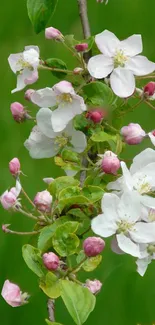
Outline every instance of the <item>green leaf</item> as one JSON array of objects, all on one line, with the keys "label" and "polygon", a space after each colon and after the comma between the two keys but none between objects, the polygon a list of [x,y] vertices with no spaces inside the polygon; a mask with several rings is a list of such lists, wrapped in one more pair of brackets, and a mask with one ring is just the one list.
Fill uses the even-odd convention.
[{"label": "green leaf", "polygon": [[73,222],[69,221],[71,222],[66,222],[66,223],[58,227],[53,238],[53,246],[57,253],[61,256],[67,256],[71,255],[75,253],[78,246],[79,246],[80,242],[78,238],[74,233],[77,231],[79,224],[78,222]]},{"label": "green leaf", "polygon": [[77,195],[79,196],[74,196],[63,199],[60,200],[57,206],[57,210],[58,209],[60,213],[62,212],[64,208],[67,209],[69,209],[69,207],[75,204],[82,205],[88,205],[92,203],[86,198],[86,197],[82,195]]},{"label": "green leaf", "polygon": [[97,142],[109,142],[109,141],[114,139],[114,136],[106,133],[107,132],[101,131],[97,133],[94,132],[94,133],[91,138],[92,141]]},{"label": "green leaf", "polygon": [[82,266],[82,267],[86,272],[90,272],[96,269],[101,262],[102,261],[102,257],[101,255],[97,255],[99,256],[89,258],[86,260]]},{"label": "green leaf", "polygon": [[65,199],[73,197],[71,196],[76,196],[80,195],[81,191],[81,189],[79,187],[75,186],[70,186],[72,187],[68,187],[64,189],[59,193],[58,200],[62,200]]},{"label": "green leaf", "polygon": [[100,200],[103,196],[104,191],[103,190],[102,188],[98,186],[93,186],[89,185],[85,187],[84,187],[82,191],[83,192],[83,196],[84,194],[90,201],[90,202],[94,203]]},{"label": "green leaf", "polygon": [[58,219],[52,224],[49,226],[44,227],[40,233],[38,240],[38,247],[42,252],[42,253],[47,251],[48,249],[52,247],[52,238],[58,226],[59,226],[64,223],[71,220],[69,216],[63,216]]},{"label": "green leaf", "polygon": [[70,176],[61,176],[63,177],[59,177],[52,182],[49,186],[49,190],[52,196],[53,195],[58,196],[59,192],[63,189],[70,186],[77,186],[79,185],[79,181]]},{"label": "green leaf", "polygon": [[67,309],[74,321],[77,325],[82,325],[87,319],[89,315],[93,310],[95,306],[96,300],[95,296],[86,288],[76,283],[66,280],[62,280],[61,283],[61,296]]},{"label": "green leaf", "polygon": [[81,221],[86,218],[87,218],[87,217],[83,211],[79,208],[74,208],[70,210],[69,209],[68,214],[73,216],[75,218],[80,219],[77,221]]},{"label": "green leaf", "polygon": [[85,114],[81,114],[79,115],[78,115],[75,117],[73,123],[74,121],[74,126],[76,130],[84,131],[89,125],[89,121],[88,120],[84,115]]},{"label": "green leaf", "polygon": [[47,324],[48,325],[63,325],[61,324],[56,322],[52,322],[47,319],[45,319],[45,320]]},{"label": "green leaf", "polygon": [[45,29],[47,23],[50,18],[54,12],[55,9],[57,4],[58,0],[27,0],[27,7],[29,19],[30,19],[36,33],[38,33]]},{"label": "green leaf", "polygon": [[60,295],[60,281],[57,277],[56,275],[51,272],[48,272],[45,277],[40,280],[40,282],[39,286],[48,297],[55,299],[59,297]]},{"label": "green leaf", "polygon": [[64,149],[61,153],[62,159],[66,161],[78,163],[78,164],[80,163],[80,159],[78,153],[74,152],[73,151],[68,149]]},{"label": "green leaf", "polygon": [[113,101],[113,93],[111,89],[105,84],[101,82],[95,81],[97,82],[92,82],[86,85],[82,88],[83,93],[86,99],[91,104],[95,106],[106,106],[110,105]]},{"label": "green leaf", "polygon": [[59,79],[63,79],[67,74],[65,71],[65,70],[67,70],[67,66],[66,63],[59,59],[55,58],[50,58],[45,60],[45,65],[49,66],[48,67],[60,69],[64,70],[64,71],[64,72],[51,71],[52,74]]},{"label": "green leaf", "polygon": [[25,262],[30,269],[39,277],[43,277],[45,273],[45,270],[42,261],[41,254],[40,250],[32,246],[27,244],[22,247],[22,254]]},{"label": "green leaf", "polygon": [[123,144],[121,136],[118,134],[116,136],[116,150],[115,151],[118,156],[122,151],[123,147]]}]

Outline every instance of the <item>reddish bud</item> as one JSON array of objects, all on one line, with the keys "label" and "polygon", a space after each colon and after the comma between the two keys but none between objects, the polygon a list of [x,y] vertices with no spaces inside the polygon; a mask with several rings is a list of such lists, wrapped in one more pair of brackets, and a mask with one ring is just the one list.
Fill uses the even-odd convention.
[{"label": "reddish bud", "polygon": [[15,121],[20,123],[21,122],[25,120],[26,116],[26,112],[23,105],[18,102],[15,102],[11,104],[10,109],[13,117]]},{"label": "reddish bud", "polygon": [[48,212],[46,213],[50,212],[51,209],[52,197],[48,191],[46,190],[44,191],[40,192],[39,191],[36,195],[34,199],[34,203],[38,209],[39,210],[43,212]]},{"label": "reddish bud", "polygon": [[48,270],[53,270],[53,271],[58,269],[59,265],[59,257],[55,254],[52,252],[48,252],[50,253],[45,253],[43,256],[43,262],[45,266]]},{"label": "reddish bud", "polygon": [[83,43],[75,45],[75,50],[76,48],[77,52],[83,52],[87,50],[88,48],[88,44],[86,43]]},{"label": "reddish bud", "polygon": [[92,120],[95,124],[100,123],[105,116],[106,116],[106,112],[105,112],[101,110],[98,109],[94,110],[87,112],[86,117]]},{"label": "reddish bud", "polygon": [[53,27],[49,27],[45,29],[45,37],[46,39],[61,40],[63,37],[62,33],[57,29]]},{"label": "reddish bud", "polygon": [[77,75],[81,74],[83,71],[83,69],[79,67],[76,67],[73,71],[74,74]]},{"label": "reddish bud", "polygon": [[86,282],[85,286],[94,294],[98,293],[101,289],[102,285],[102,283],[98,280],[93,280],[93,281],[88,279]]},{"label": "reddish bud", "polygon": [[103,159],[101,161],[101,169],[102,169],[104,173],[109,174],[113,174],[115,175],[117,171],[120,167],[120,161],[117,156],[116,154],[115,154],[111,151],[106,151],[104,155],[102,155]]},{"label": "reddish bud", "polygon": [[146,94],[148,96],[153,96],[155,92],[155,82],[150,82],[144,86],[144,94]]},{"label": "reddish bud", "polygon": [[142,141],[146,135],[145,131],[143,130],[139,124],[135,123],[131,123],[127,126],[124,126],[121,130],[121,135],[122,135],[125,142],[130,145],[136,145],[142,142]]},{"label": "reddish bud", "polygon": [[84,252],[86,256],[91,257],[92,257],[96,256],[102,252],[105,246],[105,244],[104,240],[99,237],[88,237],[88,238],[84,240],[83,245]]},{"label": "reddish bud", "polygon": [[30,101],[31,101],[31,96],[35,91],[32,89],[28,89],[25,93],[25,97],[24,95],[25,100]]},{"label": "reddish bud", "polygon": [[9,163],[9,167],[10,173],[14,176],[18,176],[20,172],[20,162],[18,158],[13,158]]}]

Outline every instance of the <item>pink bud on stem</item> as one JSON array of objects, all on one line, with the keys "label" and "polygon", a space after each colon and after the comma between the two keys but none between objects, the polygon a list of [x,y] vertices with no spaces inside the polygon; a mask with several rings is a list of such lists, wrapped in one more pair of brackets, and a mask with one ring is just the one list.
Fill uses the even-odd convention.
[{"label": "pink bud on stem", "polygon": [[143,88],[144,95],[149,96],[149,97],[154,95],[155,91],[155,82],[151,82],[153,81],[150,82],[144,86],[144,90]]},{"label": "pink bud on stem", "polygon": [[47,212],[47,213],[51,211],[52,196],[50,194],[47,190],[44,191],[40,192],[39,191],[36,195],[34,199],[34,203],[35,205],[38,209],[39,210],[43,212]]},{"label": "pink bud on stem", "polygon": [[77,52],[85,52],[88,48],[88,44],[86,43],[83,43],[75,45],[75,48]]},{"label": "pink bud on stem", "polygon": [[117,156],[116,154],[115,154],[111,151],[106,151],[103,156],[103,158],[101,162],[101,168],[104,173],[109,174],[113,174],[115,175],[120,167],[120,161]]},{"label": "pink bud on stem", "polygon": [[96,280],[88,280],[90,279],[86,280],[86,282],[85,286],[94,294],[98,293],[101,289],[102,285],[102,283],[98,280],[94,279]]},{"label": "pink bud on stem", "polygon": [[61,32],[57,29],[53,27],[49,27],[45,29],[45,38],[47,39],[51,39],[59,41],[63,39],[63,36]]},{"label": "pink bud on stem", "polygon": [[48,270],[52,270],[54,271],[58,269],[60,263],[59,261],[59,257],[54,253],[52,252],[48,252],[50,253],[45,253],[43,256],[43,262],[45,266]]},{"label": "pink bud on stem", "polygon": [[105,244],[104,240],[99,237],[88,237],[88,238],[84,240],[83,245],[84,252],[86,256],[91,257],[93,257],[99,255],[103,250],[105,246]]},{"label": "pink bud on stem", "polygon": [[26,114],[27,114],[26,110],[25,110],[23,105],[18,102],[15,102],[11,104],[10,109],[13,117],[15,121],[19,123],[24,121],[26,118]]},{"label": "pink bud on stem", "polygon": [[17,307],[22,305],[26,303],[27,303],[28,294],[26,293],[23,294],[21,291],[19,286],[13,283],[8,280],[7,279],[4,283],[1,294],[4,299],[9,305],[13,307]]},{"label": "pink bud on stem", "polygon": [[127,126],[124,126],[121,130],[121,135],[123,136],[124,142],[130,145],[136,145],[142,142],[142,141],[146,135],[145,131],[143,130],[139,124],[135,123],[131,123]]},{"label": "pink bud on stem", "polygon": [[14,176],[18,176],[20,172],[20,162],[18,158],[13,158],[9,163],[9,167],[10,173]]}]

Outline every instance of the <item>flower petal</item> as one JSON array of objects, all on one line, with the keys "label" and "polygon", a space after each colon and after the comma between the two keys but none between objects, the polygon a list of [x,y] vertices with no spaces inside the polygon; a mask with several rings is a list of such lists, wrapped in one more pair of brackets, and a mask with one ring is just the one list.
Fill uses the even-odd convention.
[{"label": "flower petal", "polygon": [[60,81],[60,82],[54,85],[53,88],[54,91],[57,96],[58,96],[65,93],[75,94],[74,88],[73,87],[71,83],[67,81]]},{"label": "flower petal", "polygon": [[31,98],[31,100],[32,102],[40,107],[51,107],[56,105],[56,99],[55,94],[52,88],[47,87],[36,91],[32,93]]},{"label": "flower petal", "polygon": [[141,222],[137,222],[134,226],[134,228],[131,232],[130,230],[130,235],[133,240],[138,243],[150,243],[155,242],[155,222],[149,223]]},{"label": "flower petal", "polygon": [[135,242],[132,242],[130,238],[127,237],[123,234],[117,234],[116,236],[119,248],[124,252],[131,255],[136,257],[140,257],[140,254],[139,245],[134,243]]},{"label": "flower petal", "polygon": [[104,212],[107,216],[108,216],[110,220],[117,220],[118,218],[117,208],[120,202],[120,198],[115,194],[111,193],[105,193],[103,196],[101,203],[102,212],[103,210]]},{"label": "flower petal", "polygon": [[97,46],[102,53],[107,56],[112,57],[114,54],[117,48],[120,48],[120,44],[121,44],[118,38],[111,32],[107,30],[105,30],[101,33],[96,35],[95,37],[95,41]]},{"label": "flower petal", "polygon": [[32,73],[33,72],[27,69],[24,69],[22,73],[20,73],[17,77],[17,85],[15,89],[11,91],[13,92],[11,93],[14,93],[21,90],[26,87],[26,83],[25,81],[26,79],[31,77]]},{"label": "flower petal", "polygon": [[142,52],[143,48],[142,42],[142,38],[141,35],[135,34],[122,41],[121,42],[121,48],[125,53],[125,55],[132,57]]},{"label": "flower petal", "polygon": [[151,133],[153,132],[149,132],[148,135],[153,145],[155,146],[155,136]]},{"label": "flower petal", "polygon": [[112,71],[114,67],[112,59],[101,54],[99,55],[97,55],[91,58],[90,59],[87,67],[90,74],[92,76],[95,78],[100,79],[107,77]]},{"label": "flower petal", "polygon": [[121,255],[125,253],[119,248],[116,236],[115,235],[111,242],[111,248],[113,252],[119,255]]},{"label": "flower petal", "polygon": [[99,215],[93,219],[91,223],[91,227],[94,233],[106,238],[116,233],[117,228],[116,223],[106,219],[104,214],[101,214]]},{"label": "flower petal", "polygon": [[83,132],[74,130],[73,129],[72,138],[70,142],[73,146],[74,147],[73,150],[79,153],[83,152],[87,146],[87,141],[86,137]]},{"label": "flower petal", "polygon": [[58,152],[59,150],[59,146],[55,144],[54,144],[53,140],[48,138],[44,135],[43,135],[38,126],[35,126],[32,130],[30,135],[28,139],[25,141],[24,145],[28,150],[30,154],[31,157],[35,159],[47,158],[55,156]]},{"label": "flower petal", "polygon": [[128,70],[124,68],[119,67],[115,69],[114,70],[110,77],[110,81],[111,87],[115,94],[120,97],[122,98],[126,98],[130,96],[134,93],[135,89],[135,80],[132,71]]},{"label": "flower petal", "polygon": [[52,111],[48,108],[41,108],[38,112],[36,116],[37,124],[40,130],[46,137],[51,138],[55,138],[57,134],[53,130],[51,120],[52,115]]},{"label": "flower petal", "polygon": [[149,164],[153,162],[155,162],[155,150],[151,149],[152,148],[148,148],[144,150],[140,153],[134,157],[133,162],[130,168],[130,171],[132,175],[135,173],[140,171],[143,167],[148,165]]},{"label": "flower petal", "polygon": [[137,272],[142,276],[144,276],[145,273],[149,264],[150,264],[152,259],[151,256],[149,256],[143,259],[137,259],[136,263],[137,267]]},{"label": "flower petal", "polygon": [[125,187],[130,190],[134,189],[133,188],[133,182],[130,172],[127,167],[125,163],[123,162],[121,162],[121,165],[123,176],[124,187]]},{"label": "flower petal", "polygon": [[[123,193],[119,204],[117,208],[119,217],[121,221],[124,220],[130,223],[136,222],[139,218],[141,211],[141,207],[139,195],[136,191],[127,191]],[[132,205],[131,203],[132,201]]]},{"label": "flower petal", "polygon": [[8,59],[9,64],[12,71],[15,73],[18,71],[20,71],[22,68],[21,64],[19,63],[21,59],[22,61],[23,57],[23,53],[18,53],[16,54],[11,54]]},{"label": "flower petal", "polygon": [[125,65],[125,68],[130,70],[132,71],[134,75],[139,76],[148,75],[146,74],[152,73],[155,69],[155,63],[152,62],[147,59],[147,57],[138,55],[138,56],[133,57],[128,60]]}]

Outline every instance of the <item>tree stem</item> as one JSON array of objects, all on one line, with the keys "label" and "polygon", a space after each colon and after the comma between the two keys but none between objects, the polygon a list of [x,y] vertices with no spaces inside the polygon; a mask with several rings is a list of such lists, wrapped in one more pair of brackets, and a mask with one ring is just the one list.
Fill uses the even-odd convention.
[{"label": "tree stem", "polygon": [[47,305],[48,309],[49,319],[51,322],[55,322],[54,309],[55,311],[55,300],[53,299],[48,299]]},{"label": "tree stem", "polygon": [[90,27],[88,18],[87,9],[87,0],[77,0],[79,9],[79,13],[80,17],[83,30],[84,39],[85,38],[87,38],[91,36]]}]

